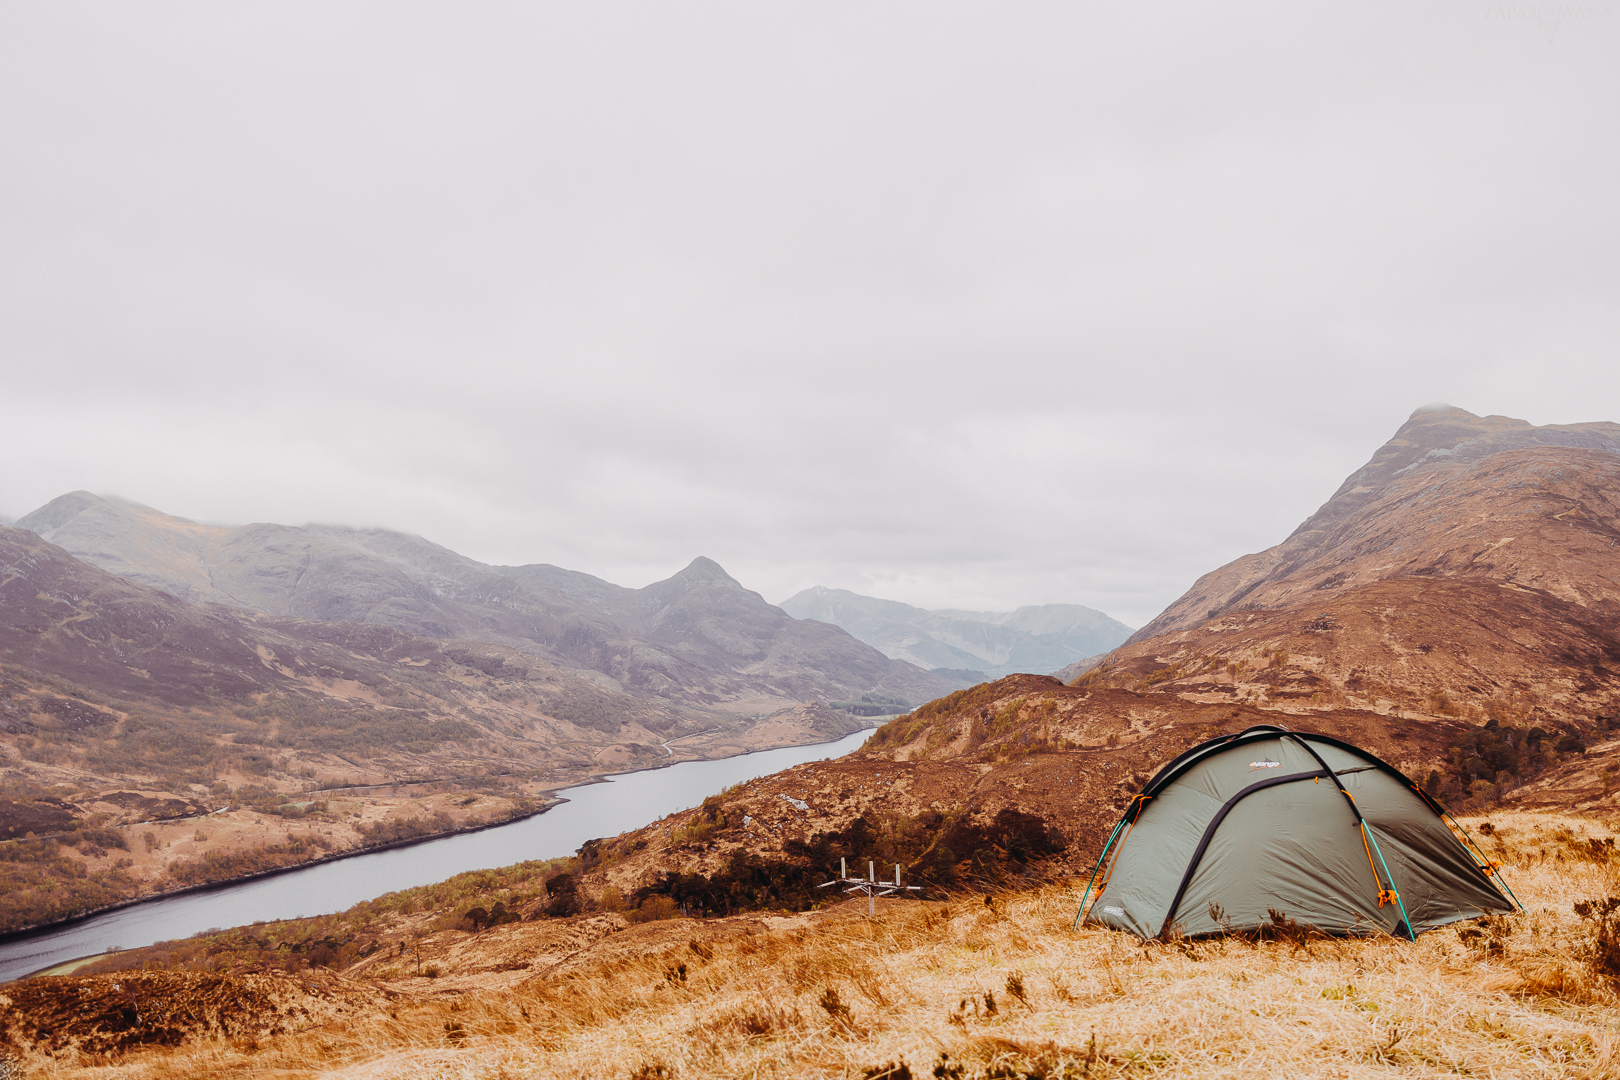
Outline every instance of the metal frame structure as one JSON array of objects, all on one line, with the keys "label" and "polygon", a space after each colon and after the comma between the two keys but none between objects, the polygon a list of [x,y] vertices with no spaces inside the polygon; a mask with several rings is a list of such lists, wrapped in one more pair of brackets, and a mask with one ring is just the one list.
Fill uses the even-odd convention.
[{"label": "metal frame structure", "polygon": [[907,891],[921,891],[921,886],[906,886],[901,883],[901,866],[895,863],[893,881],[880,881],[875,874],[875,862],[869,861],[868,877],[864,878],[847,876],[847,859],[840,858],[840,878],[820,884],[817,888],[823,888],[838,885],[848,886],[843,890],[847,893],[863,892],[869,897],[869,917],[875,917],[875,898],[879,896],[888,896]]}]

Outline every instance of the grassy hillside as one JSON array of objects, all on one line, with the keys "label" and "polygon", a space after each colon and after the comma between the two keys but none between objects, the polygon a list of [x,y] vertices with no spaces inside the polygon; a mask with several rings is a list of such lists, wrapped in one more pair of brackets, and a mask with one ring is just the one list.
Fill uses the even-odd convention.
[{"label": "grassy hillside", "polygon": [[[6,1037],[24,1065],[69,1078],[233,1076],[718,1078],[734,1076],[1020,1078],[1082,1077],[1613,1076],[1620,1065],[1614,1020],[1620,976],[1620,869],[1611,822],[1515,811],[1467,821],[1503,862],[1528,913],[1429,932],[1415,944],[1393,939],[1325,940],[1280,927],[1268,937],[1147,945],[1115,931],[1071,928],[1078,891],[1074,884],[883,903],[875,920],[857,900],[807,914],[632,922],[614,913],[532,918],[476,928],[462,917],[468,902],[492,896],[469,878],[322,921],[253,927],[281,975],[228,974],[227,950],[206,944],[174,971],[182,952],[144,954],[146,972],[35,980],[0,988]],[[488,886],[507,889],[508,908],[543,901],[548,867],[533,866]],[[145,987],[157,1031],[119,1023],[118,1001]],[[364,934],[376,945],[367,956],[339,957],[331,950],[345,934]],[[299,951],[270,944],[302,940]]]}]

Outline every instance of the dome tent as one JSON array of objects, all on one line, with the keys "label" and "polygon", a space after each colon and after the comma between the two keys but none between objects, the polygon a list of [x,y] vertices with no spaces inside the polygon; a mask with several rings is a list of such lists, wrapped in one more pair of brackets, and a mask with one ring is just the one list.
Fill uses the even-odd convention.
[{"label": "dome tent", "polygon": [[1333,738],[1265,724],[1199,744],[1164,766],[1132,801],[1106,844],[1091,883],[1107,867],[1088,913],[1084,896],[1077,917],[1152,939],[1260,929],[1283,918],[1332,935],[1392,934],[1407,937],[1453,922],[1519,908],[1494,866],[1452,831],[1440,806],[1397,769],[1364,750]]}]

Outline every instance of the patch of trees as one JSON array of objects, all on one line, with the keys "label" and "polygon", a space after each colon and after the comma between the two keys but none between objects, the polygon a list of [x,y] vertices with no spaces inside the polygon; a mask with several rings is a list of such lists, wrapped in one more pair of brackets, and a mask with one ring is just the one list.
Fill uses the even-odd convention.
[{"label": "patch of trees", "polygon": [[511,922],[521,921],[522,915],[518,912],[507,908],[504,902],[497,900],[489,909],[476,905],[465,912],[462,917],[464,927],[474,932]]},{"label": "patch of trees", "polygon": [[433,751],[444,744],[477,737],[482,732],[472,724],[452,719],[435,720],[423,712],[411,710],[333,709],[310,705],[288,710],[282,718],[278,744],[284,747],[310,749],[372,757],[381,748],[421,753]]},{"label": "patch of trees", "polygon": [[232,797],[238,806],[262,813],[293,819],[325,814],[329,809],[327,800],[298,800],[293,796],[259,785],[245,784],[232,791]]},{"label": "patch of trees", "polygon": [[54,839],[33,839],[0,844],[0,894],[5,900],[0,906],[0,933],[61,920],[122,899],[133,884],[122,865],[105,872],[90,873],[83,862],[68,856]]},{"label": "patch of trees", "polygon": [[1496,719],[1489,719],[1483,726],[1466,730],[1453,746],[1443,766],[1430,771],[1423,783],[1424,790],[1441,802],[1462,809],[1476,809],[1492,801],[1501,790],[1526,782],[1561,761],[1585,752],[1585,741],[1574,732],[1551,732],[1539,726],[1521,727],[1500,724]]},{"label": "patch of trees", "polygon": [[262,845],[239,851],[207,851],[193,859],[176,862],[167,869],[168,876],[181,885],[193,885],[220,882],[308,862],[333,849],[335,845],[326,837],[311,833],[303,836],[289,836],[284,842]]},{"label": "patch of trees", "polygon": [[117,830],[95,826],[86,826],[75,822],[75,828],[54,837],[57,843],[63,846],[77,848],[90,857],[105,857],[108,848],[129,851],[127,839]]},{"label": "patch of trees", "polygon": [[455,830],[455,823],[449,814],[440,809],[428,815],[409,818],[393,818],[375,822],[357,824],[356,828],[363,836],[366,847],[376,847],[449,832]]},{"label": "patch of trees", "polygon": [[852,871],[863,875],[867,862],[875,862],[885,878],[899,862],[905,881],[944,891],[975,887],[1022,877],[1065,849],[1066,842],[1059,831],[1039,816],[1008,807],[989,820],[932,812],[880,821],[864,815],[842,830],[820,833],[808,842],[791,842],[785,846],[786,859],[766,859],[740,850],[732,855],[725,868],[713,874],[667,872],[629,898],[633,906],[644,907],[654,897],[664,897],[689,913],[725,914],[762,909],[805,910],[836,896],[818,886],[835,875],[840,858],[848,860]]},{"label": "patch of trees", "polygon": [[580,727],[605,732],[617,731],[623,718],[622,712],[604,695],[599,695],[583,688],[576,688],[566,692],[558,691],[544,695],[544,710],[553,716]]},{"label": "patch of trees", "polygon": [[508,664],[504,657],[475,653],[465,649],[446,649],[440,650],[451,661],[490,677],[524,677],[529,673],[521,666],[513,666]]},{"label": "patch of trees", "polygon": [[578,888],[578,881],[575,874],[566,871],[546,879],[544,888],[547,899],[542,909],[543,914],[554,917],[564,917],[580,913],[584,907],[584,902]]},{"label": "patch of trees", "polygon": [[165,786],[175,787],[193,783],[208,783],[215,772],[231,758],[231,752],[219,746],[196,718],[188,717],[178,720],[135,714],[126,719],[118,736],[92,741],[84,748],[84,765],[102,776],[119,776],[134,773],[152,776]]},{"label": "patch of trees", "polygon": [[901,714],[909,711],[911,707],[910,702],[902,698],[878,694],[863,694],[858,700],[837,701],[829,703],[831,708],[861,716],[877,716]]}]

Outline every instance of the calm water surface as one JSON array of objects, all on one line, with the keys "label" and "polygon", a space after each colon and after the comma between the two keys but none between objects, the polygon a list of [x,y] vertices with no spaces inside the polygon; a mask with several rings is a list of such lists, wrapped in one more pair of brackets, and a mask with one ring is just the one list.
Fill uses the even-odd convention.
[{"label": "calm water surface", "polygon": [[800,763],[839,757],[857,749],[871,733],[870,728],[830,743],[763,751],[720,760],[685,762],[665,768],[608,777],[605,782],[567,789],[565,803],[539,815],[499,827],[345,859],[209,891],[156,900],[109,912],[50,933],[0,944],[0,982],[84,956],[183,938],[211,929],[332,913],[390,892],[437,882],[459,873],[573,854],[584,841],[636,829],[674,811],[690,808],[732,784],[777,772]]}]

